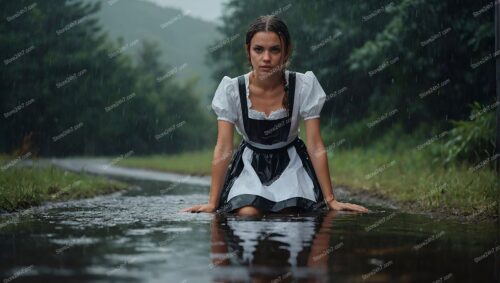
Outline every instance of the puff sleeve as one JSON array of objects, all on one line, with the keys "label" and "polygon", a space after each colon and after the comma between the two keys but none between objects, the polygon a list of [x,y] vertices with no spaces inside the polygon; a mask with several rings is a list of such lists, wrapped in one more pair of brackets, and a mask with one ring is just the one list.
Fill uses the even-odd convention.
[{"label": "puff sleeve", "polygon": [[307,71],[303,77],[303,85],[302,90],[300,94],[300,100],[299,113],[301,117],[305,120],[320,117],[320,113],[325,102],[326,98],[326,94],[320,84],[316,77],[312,71]]},{"label": "puff sleeve", "polygon": [[228,76],[224,76],[216,90],[214,96],[212,100],[211,106],[217,116],[217,120],[224,120],[230,122],[234,124],[237,119],[236,105],[233,97],[234,86],[232,86],[232,80]]}]

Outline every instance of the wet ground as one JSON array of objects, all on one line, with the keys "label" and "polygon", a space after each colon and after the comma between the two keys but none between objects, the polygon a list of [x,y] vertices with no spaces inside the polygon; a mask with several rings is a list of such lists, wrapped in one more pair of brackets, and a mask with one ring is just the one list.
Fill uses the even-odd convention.
[{"label": "wet ground", "polygon": [[[458,220],[438,219],[429,216],[403,213],[371,203],[362,203],[371,209],[372,213],[333,212],[310,215],[275,215],[257,219],[245,219],[220,215],[180,213],[181,208],[208,200],[208,180],[155,173],[141,181],[141,175],[114,174],[114,178],[129,182],[133,187],[125,192],[96,198],[50,204],[18,213],[0,216],[0,277],[5,282],[276,282],[500,282],[500,244],[497,225],[493,223],[462,223]],[[340,198],[355,202],[346,195],[339,194]]]}]

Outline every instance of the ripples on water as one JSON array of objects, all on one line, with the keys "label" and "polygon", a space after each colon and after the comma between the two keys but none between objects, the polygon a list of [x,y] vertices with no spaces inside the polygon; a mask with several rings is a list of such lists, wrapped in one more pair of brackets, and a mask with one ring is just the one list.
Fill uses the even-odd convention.
[{"label": "ripples on water", "polygon": [[500,245],[496,225],[485,223],[462,224],[456,221],[433,219],[426,216],[399,213],[378,207],[370,207],[373,213],[332,212],[313,215],[270,215],[260,219],[243,219],[232,216],[214,216],[210,214],[179,213],[180,208],[207,201],[207,187],[172,184],[161,182],[135,182],[137,187],[122,194],[51,204],[16,215],[3,215],[0,221],[1,277],[4,282],[258,282],[432,282],[498,282]]}]

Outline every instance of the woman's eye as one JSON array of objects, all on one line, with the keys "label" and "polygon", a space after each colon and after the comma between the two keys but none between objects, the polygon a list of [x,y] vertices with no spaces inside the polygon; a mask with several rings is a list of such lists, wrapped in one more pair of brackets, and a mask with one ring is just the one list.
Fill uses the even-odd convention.
[{"label": "woman's eye", "polygon": [[[264,52],[263,51],[263,49],[261,48],[254,48],[254,51],[258,53]],[[275,54],[278,54],[280,51],[280,49],[271,49],[271,52]]]}]

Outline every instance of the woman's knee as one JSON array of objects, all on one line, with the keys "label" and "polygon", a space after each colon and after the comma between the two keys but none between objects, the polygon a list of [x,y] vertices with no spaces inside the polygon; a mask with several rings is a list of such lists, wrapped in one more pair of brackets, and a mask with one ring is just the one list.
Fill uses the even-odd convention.
[{"label": "woman's knee", "polygon": [[236,213],[240,216],[246,216],[257,217],[262,216],[262,211],[257,208],[253,206],[244,206],[244,207],[237,209]]}]

